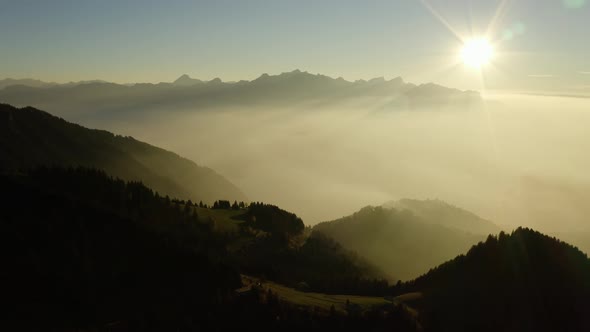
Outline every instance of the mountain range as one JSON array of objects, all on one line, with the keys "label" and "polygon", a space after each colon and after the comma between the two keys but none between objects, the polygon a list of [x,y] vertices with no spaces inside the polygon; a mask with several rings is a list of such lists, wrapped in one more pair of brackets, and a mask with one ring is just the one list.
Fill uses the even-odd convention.
[{"label": "mountain range", "polygon": [[70,87],[83,84],[98,83],[107,83],[103,80],[91,80],[72,82],[65,83],[47,82],[36,79],[29,78],[19,79],[8,78],[0,80],[0,89],[12,86],[22,86],[38,88],[44,88],[60,86],[65,87]]},{"label": "mountain range", "polygon": [[379,99],[383,110],[458,109],[473,109],[478,107],[482,100],[478,92],[470,91],[462,91],[430,83],[418,85],[404,82],[400,77],[389,80],[382,78],[352,81],[296,70],[276,75],[264,74],[252,81],[224,82],[218,78],[208,81],[194,79],[185,74],[173,82],[153,84],[148,83],[118,84],[101,81],[96,81],[62,84],[47,83],[31,80],[8,80],[0,81],[0,101],[17,106],[33,106],[61,116],[79,116],[98,113],[112,115],[120,115],[135,111],[147,112],[154,109],[181,110],[197,110],[236,107],[242,108],[247,106],[268,107],[289,107],[309,104],[338,106],[355,99]]}]

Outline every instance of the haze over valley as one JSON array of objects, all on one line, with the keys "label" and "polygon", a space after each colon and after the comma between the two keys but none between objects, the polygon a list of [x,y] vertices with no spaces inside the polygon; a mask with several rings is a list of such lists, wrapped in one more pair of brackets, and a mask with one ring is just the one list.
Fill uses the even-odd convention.
[{"label": "haze over valley", "polygon": [[[367,205],[376,205],[403,198],[440,199],[468,209],[508,229],[522,224],[554,233],[563,231],[564,222],[572,232],[588,231],[586,199],[590,197],[590,178],[585,170],[590,164],[590,158],[586,153],[590,143],[585,124],[590,120],[586,110],[590,99],[556,96],[463,92],[431,84],[421,85],[406,83],[401,79],[349,82],[298,71],[272,76],[263,75],[255,81],[238,83],[204,82],[183,76],[175,83],[131,87],[102,83],[42,87],[13,86],[0,91],[0,98],[16,105],[31,105],[90,127],[105,129],[159,145],[218,171],[240,187],[251,200],[270,202],[294,211],[309,225],[347,215]],[[266,87],[258,80],[273,82],[274,94],[264,94]],[[149,103],[150,107],[134,106]],[[246,99],[239,98],[247,91]]]}]

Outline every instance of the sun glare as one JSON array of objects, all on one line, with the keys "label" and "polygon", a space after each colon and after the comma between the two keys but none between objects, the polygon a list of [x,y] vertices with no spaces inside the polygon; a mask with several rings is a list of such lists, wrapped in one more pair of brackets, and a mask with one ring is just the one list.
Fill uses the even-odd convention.
[{"label": "sun glare", "polygon": [[479,68],[486,64],[490,61],[493,56],[493,48],[491,44],[485,39],[481,38],[482,39],[474,39],[466,41],[461,51],[461,57],[465,65],[475,68]]}]

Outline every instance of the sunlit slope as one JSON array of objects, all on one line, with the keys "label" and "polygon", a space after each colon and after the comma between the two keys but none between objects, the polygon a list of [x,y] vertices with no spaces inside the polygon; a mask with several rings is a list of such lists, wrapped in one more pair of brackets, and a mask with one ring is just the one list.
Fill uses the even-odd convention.
[{"label": "sunlit slope", "polygon": [[211,202],[217,199],[245,200],[245,195],[234,185],[213,170],[196,164],[173,153],[136,140],[131,137],[122,137],[106,131],[88,129],[65,121],[42,111],[31,108],[18,109],[8,105],[0,105],[0,147],[3,152],[0,156],[0,166],[6,170],[14,170],[42,165],[81,166],[99,168],[114,176],[127,180],[142,181],[162,194],[197,201],[201,200]]},{"label": "sunlit slope", "polygon": [[484,239],[485,235],[474,234],[436,224],[431,223],[407,210],[399,210],[380,207],[366,207],[352,215],[328,222],[321,223],[315,226],[314,230],[325,234],[333,238],[345,247],[358,253],[363,256],[393,277],[402,280],[412,279],[426,272],[431,268],[467,251],[471,246]]},{"label": "sunlit slope", "polygon": [[387,305],[391,305],[392,301],[388,300],[384,297],[370,296],[348,295],[339,294],[335,295],[322,293],[312,292],[300,290],[269,281],[264,281],[255,277],[242,275],[243,288],[238,291],[243,292],[257,286],[263,291],[269,292],[268,290],[277,295],[279,299],[293,304],[297,306],[313,308],[320,311],[325,314],[329,314],[333,305],[335,311],[341,313],[346,313],[348,300],[350,306],[357,306],[360,311],[376,307]]},{"label": "sunlit slope", "polygon": [[430,200],[402,199],[397,201],[392,201],[384,204],[383,207],[394,208],[400,210],[408,210],[428,223],[435,224],[475,234],[486,235],[499,233],[500,228],[490,221],[482,218],[471,212],[437,199]]}]

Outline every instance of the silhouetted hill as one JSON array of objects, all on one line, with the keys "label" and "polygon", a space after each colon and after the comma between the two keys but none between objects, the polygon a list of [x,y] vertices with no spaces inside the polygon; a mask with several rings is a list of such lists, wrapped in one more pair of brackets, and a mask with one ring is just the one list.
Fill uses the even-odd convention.
[{"label": "silhouetted hill", "polygon": [[[106,329],[141,330],[148,327],[152,330],[185,329],[208,324],[202,318],[217,311],[216,307],[228,302],[228,296],[241,284],[238,272],[219,262],[223,248],[218,246],[220,239],[196,221],[196,215],[158,196],[140,183],[128,183],[110,178],[100,171],[83,169],[39,169],[29,174],[13,175],[0,174],[0,185],[5,192],[0,221],[1,228],[0,255],[3,267],[0,271],[3,308],[7,308],[3,317],[4,327],[13,330],[83,330]],[[209,256],[208,250],[218,254]]]},{"label": "silhouetted hill", "polygon": [[240,218],[246,221],[247,226],[267,232],[271,234],[281,234],[294,235],[301,234],[305,228],[303,221],[296,215],[287,211],[283,210],[276,206],[259,203],[251,203],[246,213]]},{"label": "silhouetted hill", "polygon": [[379,100],[385,110],[443,109],[447,108],[464,110],[476,107],[481,100],[479,93],[446,88],[432,83],[418,86],[404,82],[400,77],[389,80],[378,78],[367,80],[347,81],[341,78],[335,78],[296,70],[278,75],[264,74],[252,81],[222,82],[219,78],[209,81],[203,81],[191,78],[185,74],[172,83],[123,85],[99,82],[84,84],[47,86],[42,88],[22,85],[8,86],[0,91],[0,101],[19,106],[32,106],[50,111],[55,114],[81,116],[103,111],[112,116],[120,116],[127,112],[140,111],[144,112],[155,109],[195,110],[222,107],[248,106],[291,107],[298,104],[332,105],[337,106],[351,100],[371,98]]},{"label": "silhouetted hill", "polygon": [[500,228],[491,222],[482,218],[471,212],[449,204],[440,200],[426,200],[402,199],[398,201],[392,201],[384,204],[383,206],[389,208],[394,208],[400,210],[408,210],[428,223],[436,224],[447,227],[456,229],[475,234],[485,235],[496,234],[500,231]]},{"label": "silhouetted hill", "polygon": [[[389,288],[385,281],[363,279],[360,273],[367,272],[338,245],[323,235],[309,235],[301,245],[295,241],[304,232],[301,226],[284,233],[281,227],[253,235],[248,229],[254,225],[250,222],[242,222],[243,230],[232,235],[217,232],[199,214],[206,210],[217,213],[224,211],[199,208],[193,203],[164,198],[139,182],[128,182],[112,178],[102,171],[90,169],[40,168],[17,174],[0,174],[0,186],[8,194],[3,200],[0,222],[1,229],[0,256],[2,263],[0,289],[4,306],[3,326],[12,330],[122,330],[185,331],[253,329],[262,330],[358,330],[363,326],[382,331],[397,325],[411,327],[402,312],[390,306],[366,310],[367,316],[332,314],[316,311],[313,300],[303,308],[289,304],[302,302],[297,299],[279,299],[265,288],[255,287],[245,292],[234,292],[241,284],[238,271],[255,270],[264,273],[256,275],[280,281],[294,280],[293,284],[305,291],[321,288],[382,296]],[[268,223],[300,225],[300,219],[274,206],[256,203],[249,207],[231,210]],[[227,248],[236,242],[247,242],[238,253]]]},{"label": "silhouetted hill", "polygon": [[432,223],[415,215],[411,211],[369,206],[364,208],[350,216],[333,221],[320,223],[314,227],[314,231],[323,233],[336,240],[346,248],[354,251],[366,258],[394,278],[405,280],[414,278],[427,271],[432,267],[442,263],[466,251],[473,245],[485,238],[485,236],[472,234],[459,230]]},{"label": "silhouetted hill", "polygon": [[529,229],[519,228],[510,234],[500,233],[498,237],[490,236],[485,241],[471,248],[467,253],[439,266],[412,282],[407,284],[408,290],[421,291],[424,297],[419,303],[420,315],[427,329],[433,331],[586,331],[590,329],[590,261],[586,255],[571,245]]},{"label": "silhouetted hill", "polygon": [[92,167],[102,169],[110,174],[128,180],[141,180],[162,194],[197,201],[202,200],[208,202],[221,198],[236,200],[245,200],[245,196],[239,189],[213,170],[198,165],[173,153],[127,137],[118,136],[106,131],[88,129],[65,121],[42,111],[31,108],[18,109],[8,105],[0,105],[0,147],[3,152],[0,156],[0,169],[13,170],[43,165],[80,166]]}]

